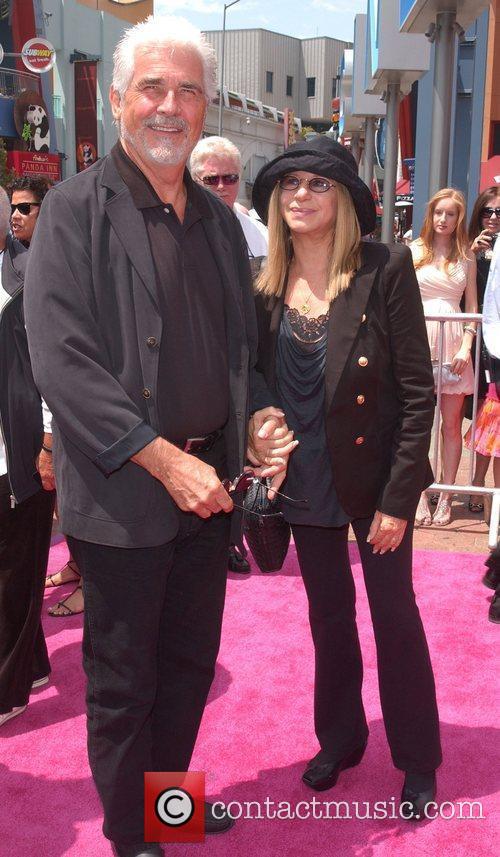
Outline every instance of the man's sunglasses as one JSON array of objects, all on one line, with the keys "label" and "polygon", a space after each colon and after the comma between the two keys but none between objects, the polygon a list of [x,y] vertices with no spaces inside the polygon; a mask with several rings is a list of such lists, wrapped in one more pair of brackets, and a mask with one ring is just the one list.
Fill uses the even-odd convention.
[{"label": "man's sunglasses", "polygon": [[[268,490],[268,487],[251,469],[242,473],[232,481],[228,479],[222,480],[222,485],[230,495],[246,492],[252,485],[257,484]],[[306,500],[299,500],[292,498],[277,490],[273,489],[274,493],[290,502],[303,504],[309,502]],[[233,502],[234,507],[242,511],[262,517],[260,513],[256,512],[251,509],[240,506]]]},{"label": "man's sunglasses", "polygon": [[205,185],[210,187],[214,187],[219,185],[221,180],[224,186],[236,184],[239,180],[239,174],[228,174],[220,175],[211,175],[203,176],[202,180]]},{"label": "man's sunglasses", "polygon": [[23,202],[15,204],[11,204],[11,216],[17,209],[21,215],[29,215],[31,211],[32,206],[40,206],[42,203],[34,202]]},{"label": "man's sunglasses", "polygon": [[484,207],[481,211],[481,215],[483,218],[486,217],[490,218],[495,214],[497,218],[499,218],[500,220],[500,207],[493,208],[491,207]]},{"label": "man's sunglasses", "polygon": [[287,175],[278,179],[278,184],[281,189],[287,191],[296,191],[303,184],[308,187],[309,190],[315,193],[326,193],[330,188],[335,187],[333,183],[324,178],[315,177],[311,179],[300,179],[296,176],[292,175]]}]

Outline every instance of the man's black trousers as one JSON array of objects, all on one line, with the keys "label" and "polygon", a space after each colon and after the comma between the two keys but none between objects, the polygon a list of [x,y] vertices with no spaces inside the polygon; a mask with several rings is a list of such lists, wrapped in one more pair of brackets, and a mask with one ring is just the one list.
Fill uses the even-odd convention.
[{"label": "man's black trousers", "polygon": [[11,509],[9,484],[6,475],[0,478],[0,714],[28,703],[32,682],[51,673],[45,640],[41,624],[41,615],[52,526],[55,493],[42,490]]},{"label": "man's black trousers", "polygon": [[88,745],[90,766],[104,809],[103,833],[111,840],[124,843],[142,841],[144,828],[144,771],[184,771],[188,769],[208,693],[213,679],[220,638],[226,584],[230,517],[222,514],[207,520],[179,511],[180,529],[176,539],[158,547],[131,549],[103,546],[68,537],[68,545],[82,575],[85,602],[83,652],[87,684]]},{"label": "man's black trousers", "polygon": [[[426,640],[412,585],[412,527],[409,523],[401,544],[396,551],[378,555],[366,541],[371,519],[359,519],[352,522],[360,554],[376,643],[379,686],[384,723],[394,765],[401,770],[417,773],[433,771],[441,762],[439,724],[433,673]],[[299,563],[309,602],[309,616],[315,650],[315,727],[320,746],[335,760],[344,758],[366,742],[368,731],[361,695],[363,669],[356,622],[355,590],[348,554],[348,526],[337,528],[292,525]]]}]

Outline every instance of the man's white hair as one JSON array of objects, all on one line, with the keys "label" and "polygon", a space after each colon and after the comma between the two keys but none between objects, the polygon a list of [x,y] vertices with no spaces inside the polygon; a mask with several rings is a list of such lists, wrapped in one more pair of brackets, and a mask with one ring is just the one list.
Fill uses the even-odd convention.
[{"label": "man's white hair", "polygon": [[112,87],[123,97],[133,76],[136,51],[156,47],[183,48],[190,48],[198,53],[203,66],[204,82],[204,93],[208,101],[212,100],[216,93],[216,85],[217,62],[215,52],[202,33],[184,18],[173,16],[150,17],[126,30],[116,47],[113,56],[113,70]]},{"label": "man's white hair", "polygon": [[0,186],[0,235],[3,239],[8,233],[10,228],[11,206],[9,198],[4,188]]},{"label": "man's white hair", "polygon": [[191,154],[190,163],[190,169],[192,173],[199,175],[202,169],[203,164],[209,157],[216,156],[222,156],[230,158],[234,160],[237,166],[238,173],[241,173],[241,154],[236,145],[226,138],[214,135],[200,140],[196,145]]}]

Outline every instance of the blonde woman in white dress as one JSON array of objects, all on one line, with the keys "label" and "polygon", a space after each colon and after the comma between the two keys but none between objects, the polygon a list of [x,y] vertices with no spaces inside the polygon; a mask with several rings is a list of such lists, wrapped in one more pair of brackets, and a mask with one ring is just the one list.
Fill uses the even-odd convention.
[{"label": "blonde woman in white dress", "polygon": [[[465,313],[477,313],[476,260],[468,245],[465,221],[466,208],[463,194],[452,188],[445,188],[436,193],[428,203],[420,237],[412,243],[411,248],[425,313],[431,315],[460,312],[460,301],[465,294]],[[477,327],[473,322],[447,322],[444,327],[442,396],[441,401],[442,433],[442,460],[441,479],[444,484],[454,484],[462,452],[462,434],[461,430],[464,396],[473,393],[474,379],[471,351]],[[416,524],[445,526],[450,522],[452,494],[442,491],[433,517],[424,492],[417,510]],[[439,355],[439,335],[440,325],[438,321],[426,321],[432,360],[437,362]]]}]

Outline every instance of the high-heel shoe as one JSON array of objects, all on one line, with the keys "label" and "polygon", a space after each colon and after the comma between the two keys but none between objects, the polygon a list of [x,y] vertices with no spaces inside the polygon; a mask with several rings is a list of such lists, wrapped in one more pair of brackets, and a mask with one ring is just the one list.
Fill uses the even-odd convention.
[{"label": "high-heel shoe", "polygon": [[415,527],[426,527],[431,526],[432,520],[432,514],[430,510],[425,494],[420,498],[415,517]]},{"label": "high-heel shoe", "polygon": [[407,820],[417,821],[432,818],[426,814],[426,807],[430,804],[434,802],[436,795],[436,779],[435,770],[426,774],[414,774],[406,773],[401,796],[400,811],[401,817]]},{"label": "high-heel shoe", "polygon": [[327,790],[335,785],[342,770],[356,766],[360,763],[364,754],[366,747],[366,743],[339,761],[332,761],[324,751],[320,751],[309,763],[302,777],[303,782],[311,788],[318,791]]},{"label": "high-heel shoe", "polygon": [[451,507],[452,503],[451,498],[445,497],[446,498],[441,497],[438,503],[436,510],[432,518],[432,522],[435,526],[442,527],[447,526],[451,520]]}]

